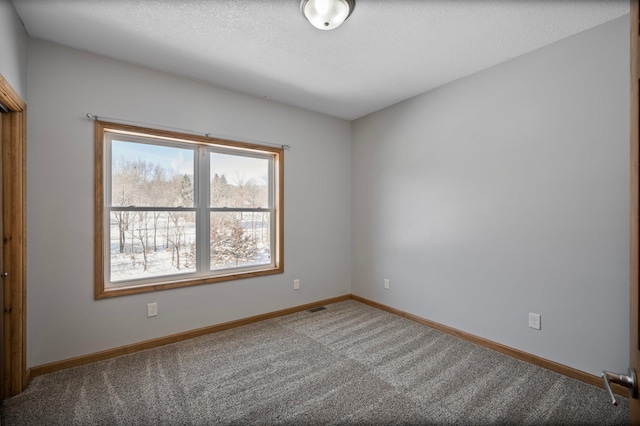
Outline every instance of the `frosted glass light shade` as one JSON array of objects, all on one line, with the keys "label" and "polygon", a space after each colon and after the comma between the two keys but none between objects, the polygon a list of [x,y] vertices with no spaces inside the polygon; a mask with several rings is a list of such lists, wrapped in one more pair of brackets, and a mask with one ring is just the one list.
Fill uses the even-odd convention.
[{"label": "frosted glass light shade", "polygon": [[355,0],[302,0],[300,6],[301,12],[312,25],[321,30],[330,30],[338,27],[349,17],[355,5]]}]

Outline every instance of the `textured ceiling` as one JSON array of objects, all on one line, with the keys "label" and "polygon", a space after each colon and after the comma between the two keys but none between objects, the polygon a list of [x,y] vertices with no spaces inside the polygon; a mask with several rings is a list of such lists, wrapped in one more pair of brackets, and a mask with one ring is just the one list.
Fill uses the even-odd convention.
[{"label": "textured ceiling", "polygon": [[628,0],[358,0],[354,12],[342,26],[332,31],[322,31],[313,27],[300,14],[298,0],[12,0],[31,36],[215,84],[219,86],[338,117],[351,120],[621,16],[629,12]]}]

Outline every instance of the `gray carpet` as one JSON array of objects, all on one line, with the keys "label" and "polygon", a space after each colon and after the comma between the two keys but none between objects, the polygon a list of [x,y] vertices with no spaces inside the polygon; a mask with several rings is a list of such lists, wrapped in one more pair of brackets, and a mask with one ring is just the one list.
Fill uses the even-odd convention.
[{"label": "gray carpet", "polygon": [[328,306],[318,313],[302,312],[170,345],[35,378],[21,395],[5,400],[2,407],[2,423],[6,425],[98,425],[311,424],[627,424],[629,412],[628,399],[621,398],[619,407],[611,406],[603,390],[514,359],[363,304],[350,300]]}]

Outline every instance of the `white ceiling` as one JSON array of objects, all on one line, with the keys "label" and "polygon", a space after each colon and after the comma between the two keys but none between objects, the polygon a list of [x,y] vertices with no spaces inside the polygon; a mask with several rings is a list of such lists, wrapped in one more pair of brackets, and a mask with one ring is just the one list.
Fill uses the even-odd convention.
[{"label": "white ceiling", "polygon": [[342,26],[332,31],[322,31],[313,27],[300,15],[299,0],[12,0],[30,36],[208,82],[230,89],[350,120],[354,119],[621,16],[629,12],[628,0],[358,0],[354,12]]}]

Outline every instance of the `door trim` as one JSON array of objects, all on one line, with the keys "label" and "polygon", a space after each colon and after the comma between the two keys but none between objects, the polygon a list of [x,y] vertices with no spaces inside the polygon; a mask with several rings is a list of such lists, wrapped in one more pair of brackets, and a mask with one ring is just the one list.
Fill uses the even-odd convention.
[{"label": "door trim", "polygon": [[3,123],[1,136],[2,150],[3,219],[4,229],[2,238],[5,270],[9,275],[3,279],[4,303],[3,311],[4,319],[5,378],[0,378],[6,396],[12,396],[24,391],[28,381],[28,373],[26,367],[26,193],[26,104],[0,73],[0,100],[10,111],[2,116]]},{"label": "door trim", "polygon": [[[630,367],[637,370],[640,365],[640,331],[639,316],[640,294],[639,290],[640,254],[640,172],[639,168],[640,154],[639,140],[640,136],[639,120],[640,108],[639,74],[640,70],[639,62],[640,9],[638,0],[630,0],[630,287],[629,300],[630,304],[629,347],[630,353],[629,357]],[[630,399],[630,424],[640,424],[640,402],[635,399]]]}]

